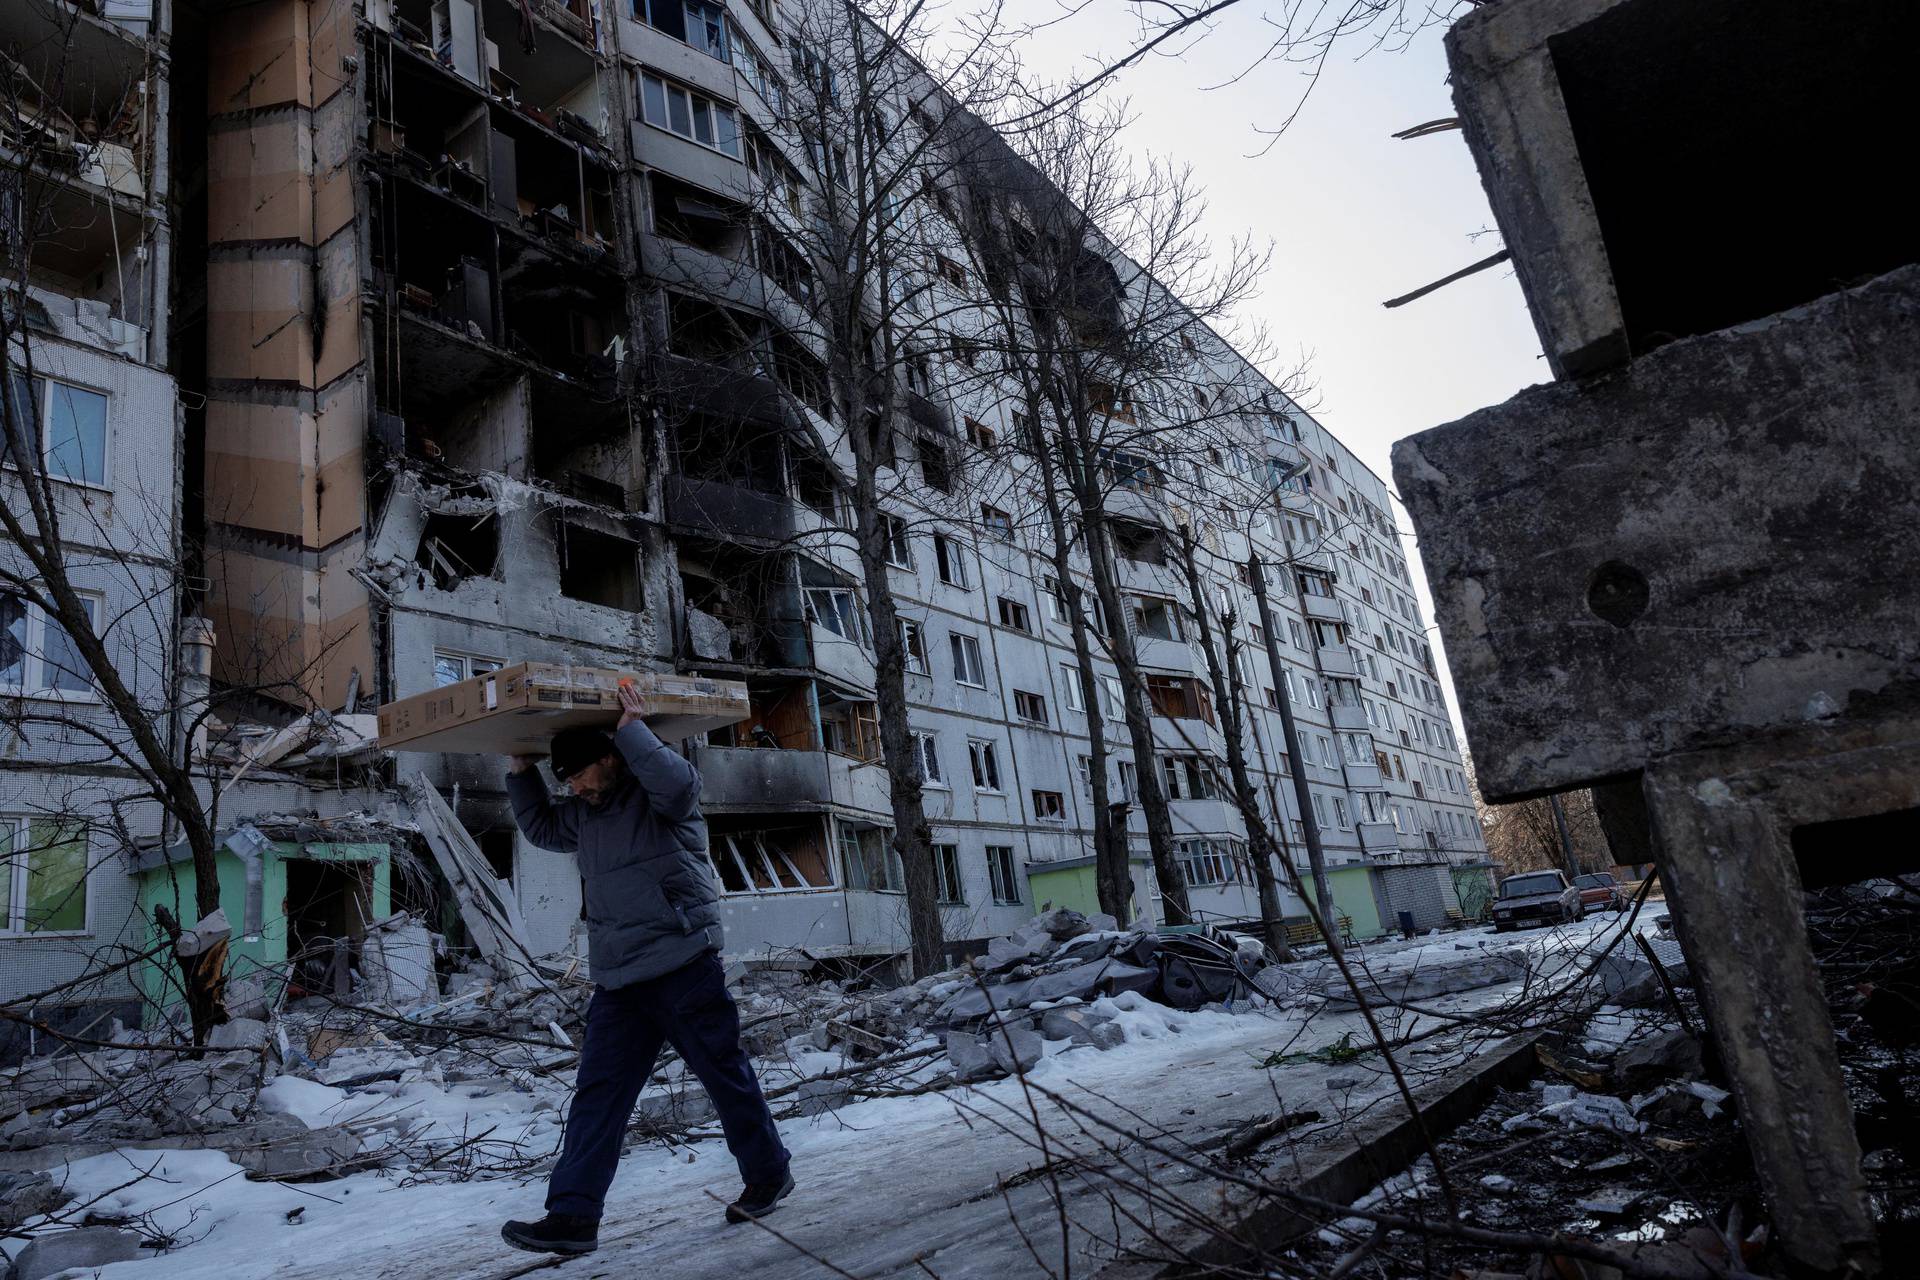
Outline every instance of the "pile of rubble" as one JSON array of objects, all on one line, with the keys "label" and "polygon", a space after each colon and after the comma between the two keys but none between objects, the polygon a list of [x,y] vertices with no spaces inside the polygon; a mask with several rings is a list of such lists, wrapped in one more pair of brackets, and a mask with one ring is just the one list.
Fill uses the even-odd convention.
[{"label": "pile of rubble", "polygon": [[[258,1180],[311,1181],[376,1168],[410,1181],[535,1173],[555,1155],[590,984],[571,963],[527,958],[452,968],[442,941],[416,920],[400,915],[369,930],[344,973],[331,958],[302,959],[269,981],[228,981],[229,1019],[200,1051],[169,1043],[166,1031],[111,1030],[111,1047],[34,1059],[0,1076],[8,1113],[0,1121],[0,1228],[40,1235],[28,1277],[85,1245],[89,1259],[168,1245],[149,1228],[70,1200],[59,1173],[72,1160],[126,1148],[218,1151]],[[1057,909],[1035,919],[964,966],[892,989],[739,966],[732,973],[745,1037],[778,1115],[813,1114],[863,1097],[931,1091],[1025,1070],[1063,1047],[1115,1048],[1126,1039],[1114,1012],[1146,998],[1181,1010],[1260,1008],[1287,992],[1269,953],[1257,944],[1206,930],[1170,937],[1116,927],[1113,919]],[[635,1113],[635,1138],[683,1142],[712,1137],[712,1109],[670,1052]],[[447,1114],[481,1104],[511,1121],[478,1140]]]}]

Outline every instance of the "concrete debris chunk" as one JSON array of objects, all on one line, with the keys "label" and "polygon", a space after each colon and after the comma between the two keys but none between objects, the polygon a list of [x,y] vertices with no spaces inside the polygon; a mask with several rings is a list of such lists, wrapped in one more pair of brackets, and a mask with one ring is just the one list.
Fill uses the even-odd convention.
[{"label": "concrete debris chunk", "polygon": [[94,1269],[142,1257],[141,1237],[133,1232],[110,1226],[86,1226],[35,1238],[16,1256],[8,1273],[8,1280],[41,1280],[71,1269]]},{"label": "concrete debris chunk", "polygon": [[268,1041],[268,1027],[266,1021],[250,1018],[232,1018],[227,1022],[215,1027],[209,1034],[207,1043],[210,1048],[221,1049],[258,1049],[264,1047]]},{"label": "concrete debris chunk", "polygon": [[1040,1032],[1047,1040],[1063,1040],[1104,1050],[1116,1047],[1125,1041],[1125,1033],[1111,1015],[1083,1006],[1051,1008],[1041,1015]]},{"label": "concrete debris chunk", "polygon": [[1637,1089],[1654,1080],[1693,1076],[1703,1068],[1701,1046],[1693,1036],[1681,1029],[1672,1029],[1628,1043],[1614,1057],[1610,1071],[1614,1083],[1620,1088]]},{"label": "concrete debris chunk", "polygon": [[985,1036],[988,1051],[994,1064],[1001,1072],[1009,1074],[1023,1074],[1044,1057],[1044,1042],[1039,1034],[1029,1029],[1010,1025],[992,1028]]},{"label": "concrete debris chunk", "polygon": [[72,1193],[62,1186],[47,1172],[16,1172],[0,1171],[0,1231],[10,1231],[33,1217],[52,1212],[72,1199]]}]

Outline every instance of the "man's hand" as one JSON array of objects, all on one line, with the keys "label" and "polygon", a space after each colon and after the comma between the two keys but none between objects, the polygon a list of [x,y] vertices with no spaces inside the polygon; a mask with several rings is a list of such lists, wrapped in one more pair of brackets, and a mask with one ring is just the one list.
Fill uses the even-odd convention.
[{"label": "man's hand", "polygon": [[536,767],[540,760],[539,755],[523,754],[509,756],[509,774],[519,774]]},{"label": "man's hand", "polygon": [[645,709],[642,695],[635,686],[623,683],[618,688],[618,694],[623,713],[616,728],[623,728],[635,721],[640,720]]}]

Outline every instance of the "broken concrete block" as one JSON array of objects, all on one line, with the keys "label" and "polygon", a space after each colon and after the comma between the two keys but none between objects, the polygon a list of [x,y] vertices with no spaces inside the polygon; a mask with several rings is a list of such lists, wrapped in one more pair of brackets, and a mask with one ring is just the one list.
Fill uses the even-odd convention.
[{"label": "broken concrete block", "polygon": [[16,1257],[8,1274],[10,1280],[39,1280],[73,1268],[90,1269],[141,1258],[141,1237],[133,1232],[106,1226],[88,1226],[34,1238]]},{"label": "broken concrete block", "polygon": [[435,971],[432,935],[424,924],[404,912],[370,926],[362,945],[363,978],[368,998],[385,1001],[402,1008],[438,998],[438,983]]},{"label": "broken concrete block", "polygon": [[984,1038],[993,1062],[1004,1072],[1011,1074],[1023,1074],[1044,1057],[1044,1042],[1038,1033],[1022,1027],[1007,1026],[991,1029]]},{"label": "broken concrete block", "polygon": [[1082,1006],[1050,1009],[1041,1015],[1040,1032],[1048,1040],[1065,1040],[1102,1049],[1117,1047],[1125,1038],[1123,1030],[1113,1021],[1112,1016]]},{"label": "broken concrete block", "polygon": [[227,1022],[214,1027],[208,1036],[207,1043],[210,1048],[221,1049],[257,1049],[264,1046],[268,1039],[268,1028],[266,1022],[250,1018],[233,1018]]},{"label": "broken concrete block", "polygon": [[72,1193],[55,1181],[51,1174],[44,1172],[0,1172],[0,1231],[7,1231],[34,1217],[51,1212],[72,1199]]},{"label": "broken concrete block", "polygon": [[955,1080],[959,1083],[970,1083],[991,1078],[999,1074],[999,1070],[982,1037],[966,1032],[953,1031],[947,1033],[945,1041]]},{"label": "broken concrete block", "polygon": [[1610,1068],[1614,1083],[1623,1088],[1636,1089],[1652,1081],[1696,1075],[1702,1068],[1702,1049],[1696,1039],[1683,1030],[1674,1029],[1627,1043],[1616,1055]]},{"label": "broken concrete block", "polygon": [[1036,917],[1029,927],[1038,926],[1056,943],[1063,942],[1091,931],[1090,921],[1081,913],[1065,908],[1058,908]]},{"label": "broken concrete block", "polygon": [[270,1112],[237,1128],[231,1127],[211,1134],[205,1143],[210,1148],[225,1151],[234,1162],[247,1170],[256,1181],[309,1177],[341,1169],[358,1155],[361,1141],[355,1134],[339,1128],[312,1130],[294,1116]]},{"label": "broken concrete block", "polygon": [[801,1082],[795,1093],[795,1105],[801,1115],[812,1116],[835,1110],[852,1101],[851,1089],[844,1081],[828,1080],[808,1080]]}]

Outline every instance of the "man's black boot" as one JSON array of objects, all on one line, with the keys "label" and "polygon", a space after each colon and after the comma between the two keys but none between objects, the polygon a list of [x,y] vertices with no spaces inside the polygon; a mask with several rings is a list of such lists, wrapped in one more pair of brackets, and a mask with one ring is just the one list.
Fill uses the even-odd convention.
[{"label": "man's black boot", "polygon": [[778,1203],[794,1190],[795,1184],[789,1172],[776,1182],[747,1183],[739,1198],[726,1208],[726,1218],[729,1223],[742,1223],[761,1217],[775,1209]]},{"label": "man's black boot", "polygon": [[597,1219],[550,1212],[538,1222],[508,1221],[502,1228],[501,1234],[506,1243],[521,1250],[569,1255],[587,1254],[597,1249]]}]

